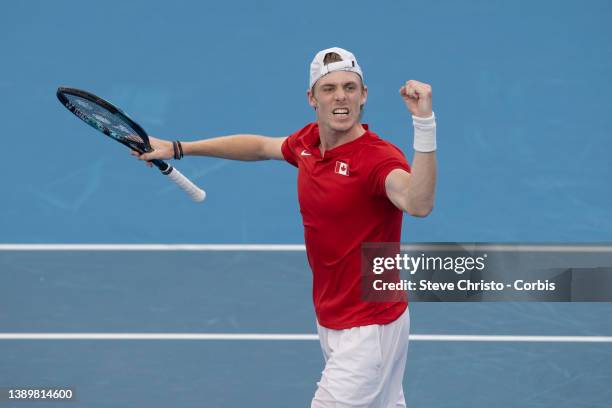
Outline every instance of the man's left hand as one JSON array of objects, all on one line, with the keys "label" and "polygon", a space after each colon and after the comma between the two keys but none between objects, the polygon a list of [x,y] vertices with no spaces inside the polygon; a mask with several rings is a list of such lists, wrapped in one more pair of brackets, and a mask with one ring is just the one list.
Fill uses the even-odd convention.
[{"label": "man's left hand", "polygon": [[432,113],[432,87],[428,84],[419,82],[415,80],[409,80],[400,89],[400,93],[408,109],[414,116],[421,117],[431,117]]}]

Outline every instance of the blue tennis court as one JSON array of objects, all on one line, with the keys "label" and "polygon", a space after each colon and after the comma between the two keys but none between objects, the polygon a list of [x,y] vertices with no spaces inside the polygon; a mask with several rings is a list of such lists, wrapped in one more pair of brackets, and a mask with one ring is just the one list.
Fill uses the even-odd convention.
[{"label": "blue tennis court", "polygon": [[[0,264],[5,284],[0,290],[3,334],[0,376],[7,386],[60,386],[73,388],[78,406],[102,407],[121,406],[207,406],[222,407],[259,406],[279,407],[308,405],[323,366],[309,293],[310,275],[303,251],[213,251],[209,250],[115,251],[7,251],[0,251]],[[568,407],[572,406],[607,407],[611,396],[612,337],[601,337],[612,330],[607,303],[414,303],[411,307],[413,335],[404,385],[410,406],[436,405],[445,407],[476,406]],[[17,339],[8,339],[6,333],[22,333]],[[179,270],[172,266],[179,262],[184,264]],[[49,333],[57,333],[59,338],[50,338]],[[28,405],[22,402],[7,406]]]}]

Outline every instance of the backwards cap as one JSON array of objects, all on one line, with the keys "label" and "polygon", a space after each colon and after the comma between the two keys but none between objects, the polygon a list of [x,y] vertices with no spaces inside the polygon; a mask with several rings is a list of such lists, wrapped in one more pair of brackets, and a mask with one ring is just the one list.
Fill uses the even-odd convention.
[{"label": "backwards cap", "polygon": [[[344,49],[336,47],[332,47],[318,52],[311,63],[310,68],[310,90],[320,78],[329,73],[335,71],[348,71],[357,73],[363,81],[363,73],[354,55],[350,52]],[[336,53],[341,56],[342,61],[333,62],[326,65],[323,63],[326,53]]]}]

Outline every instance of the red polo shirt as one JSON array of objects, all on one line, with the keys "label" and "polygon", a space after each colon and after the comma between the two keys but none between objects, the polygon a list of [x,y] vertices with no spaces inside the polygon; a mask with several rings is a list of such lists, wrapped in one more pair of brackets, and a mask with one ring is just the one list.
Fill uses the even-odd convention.
[{"label": "red polo shirt", "polygon": [[282,152],[286,161],[298,168],[298,196],[304,227],[307,255],[313,274],[313,299],[318,321],[322,326],[333,329],[342,329],[373,324],[386,324],[398,318],[406,310],[407,302],[364,302],[360,296],[360,278],[361,244],[365,242],[400,242],[401,236],[402,212],[393,205],[386,195],[385,180],[390,171],[399,168],[410,171],[409,166],[401,150],[368,130],[368,125],[363,125],[367,132],[356,139],[328,151],[321,158],[318,124],[311,123],[288,137],[282,145]]}]

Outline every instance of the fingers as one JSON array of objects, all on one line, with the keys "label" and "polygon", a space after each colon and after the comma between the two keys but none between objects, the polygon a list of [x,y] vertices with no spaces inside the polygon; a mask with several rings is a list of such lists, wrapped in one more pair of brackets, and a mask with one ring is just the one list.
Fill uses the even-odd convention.
[{"label": "fingers", "polygon": [[145,161],[150,168],[153,165],[149,162],[156,159],[165,160],[174,158],[174,150],[172,142],[164,140],[149,136],[149,141],[151,145],[152,150],[146,153],[141,153],[137,151],[131,149],[130,154],[140,160]]},{"label": "fingers", "polygon": [[405,85],[400,88],[400,95],[403,97],[413,99],[427,98],[431,98],[432,94],[432,87],[428,84],[413,80],[408,80],[410,81],[406,81]]},{"label": "fingers", "polygon": [[149,157],[149,154],[145,153],[146,154],[140,154],[142,153],[132,150],[130,150],[130,155],[135,157],[146,162],[145,164],[149,167],[152,167],[152,163],[150,161],[152,158]]},{"label": "fingers", "polygon": [[414,87],[410,87],[407,82],[405,85],[400,88],[400,93],[402,97],[407,98],[414,99],[418,99],[418,96]]},{"label": "fingers", "polygon": [[409,111],[414,115],[420,117],[430,117],[432,114],[432,87],[428,84],[413,80],[408,80],[400,89],[400,93]]},{"label": "fingers", "polygon": [[140,160],[150,160],[150,159],[146,153],[141,153],[137,151],[133,150],[130,150],[130,155],[136,157]]}]

